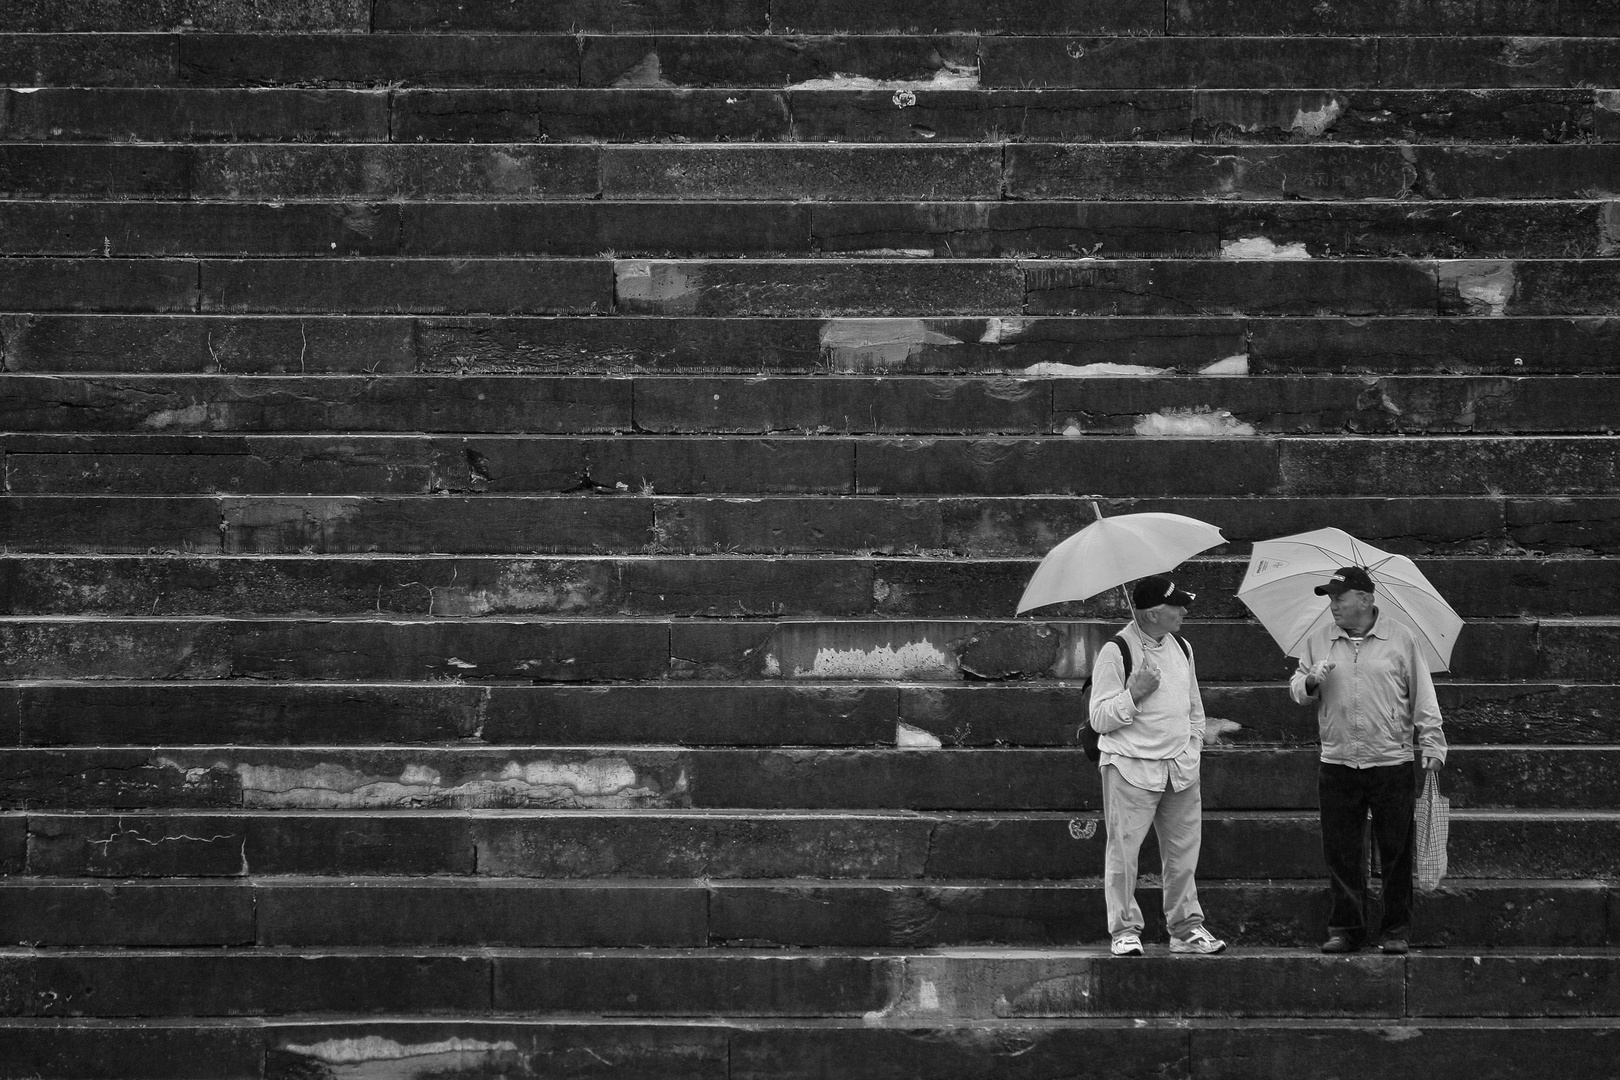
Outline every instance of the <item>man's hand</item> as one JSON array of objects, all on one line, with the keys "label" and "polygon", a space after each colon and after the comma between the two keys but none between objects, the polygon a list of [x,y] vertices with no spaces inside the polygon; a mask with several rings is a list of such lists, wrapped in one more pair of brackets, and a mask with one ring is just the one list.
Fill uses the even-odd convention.
[{"label": "man's hand", "polygon": [[1444,761],[1439,757],[1426,754],[1423,757],[1423,768],[1427,771],[1438,771],[1444,768]]},{"label": "man's hand", "polygon": [[1133,672],[1127,687],[1135,703],[1139,704],[1156,690],[1160,682],[1160,669],[1151,657],[1145,657],[1142,665]]},{"label": "man's hand", "polygon": [[1307,669],[1305,683],[1306,691],[1314,693],[1324,680],[1328,672],[1334,669],[1336,662],[1323,660]]}]

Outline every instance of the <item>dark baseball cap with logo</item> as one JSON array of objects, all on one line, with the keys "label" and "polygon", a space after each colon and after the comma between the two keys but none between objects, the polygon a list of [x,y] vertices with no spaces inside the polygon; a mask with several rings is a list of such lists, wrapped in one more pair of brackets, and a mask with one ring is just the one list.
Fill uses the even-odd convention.
[{"label": "dark baseball cap with logo", "polygon": [[1338,596],[1346,591],[1355,590],[1371,593],[1375,591],[1375,586],[1366,568],[1351,565],[1339,568],[1328,582],[1313,589],[1316,595]]},{"label": "dark baseball cap with logo", "polygon": [[1169,605],[1185,607],[1191,604],[1197,595],[1178,588],[1172,580],[1166,577],[1157,575],[1144,578],[1138,581],[1133,590],[1132,599],[1134,607],[1138,610],[1148,609],[1162,605]]}]

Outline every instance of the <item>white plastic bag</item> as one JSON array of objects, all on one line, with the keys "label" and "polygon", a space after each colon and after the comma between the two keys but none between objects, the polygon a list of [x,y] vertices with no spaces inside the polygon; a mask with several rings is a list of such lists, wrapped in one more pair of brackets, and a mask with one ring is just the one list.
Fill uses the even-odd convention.
[{"label": "white plastic bag", "polygon": [[1416,803],[1415,812],[1414,874],[1416,889],[1425,892],[1433,891],[1447,872],[1447,846],[1449,833],[1450,799],[1440,794],[1437,782],[1437,770],[1425,770],[1426,776],[1423,790]]}]

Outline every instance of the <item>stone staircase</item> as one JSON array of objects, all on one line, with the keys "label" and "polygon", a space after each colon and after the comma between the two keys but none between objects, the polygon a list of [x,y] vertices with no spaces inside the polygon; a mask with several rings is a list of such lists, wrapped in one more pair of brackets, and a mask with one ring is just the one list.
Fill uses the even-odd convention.
[{"label": "stone staircase", "polygon": [[[0,699],[0,1080],[982,1077],[1615,1077],[1620,1035],[1620,377],[1620,9],[1605,0],[991,0],[987,2],[358,0],[0,1]],[[1451,743],[1452,877],[1421,901],[1413,955],[1319,956],[1327,908],[1315,818],[1314,717],[1286,700],[1284,657],[1234,597],[1251,541],[1329,524],[1415,558],[1469,623],[1440,693]],[[1206,754],[1202,896],[1227,956],[1168,957],[1159,923],[1141,962],[1106,957],[1097,777],[1073,744],[1077,690],[1095,646],[1124,618],[1117,596],[1011,617],[1039,555],[1091,519],[1093,497],[1110,513],[1167,508],[1220,524],[1231,541],[1177,574],[1201,595],[1189,626],[1220,742]]]}]

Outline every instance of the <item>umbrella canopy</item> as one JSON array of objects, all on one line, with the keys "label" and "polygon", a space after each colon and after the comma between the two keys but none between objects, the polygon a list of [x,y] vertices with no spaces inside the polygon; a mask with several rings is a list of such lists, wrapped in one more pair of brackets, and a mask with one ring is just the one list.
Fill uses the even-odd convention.
[{"label": "umbrella canopy", "polygon": [[1041,561],[1018,603],[1017,612],[1060,602],[1083,600],[1141,577],[1168,572],[1194,554],[1226,542],[1218,528],[1196,519],[1172,513],[1147,512],[1104,518],[1100,519],[1059,543]]},{"label": "umbrella canopy", "polygon": [[1301,643],[1308,635],[1332,623],[1328,597],[1313,594],[1314,587],[1326,583],[1341,566],[1354,565],[1366,567],[1373,581],[1379,610],[1412,629],[1432,671],[1448,671],[1452,650],[1464,622],[1410,559],[1379,550],[1334,527],[1255,543],[1246,575],[1236,594],[1259,619],[1287,656],[1298,656]]}]

